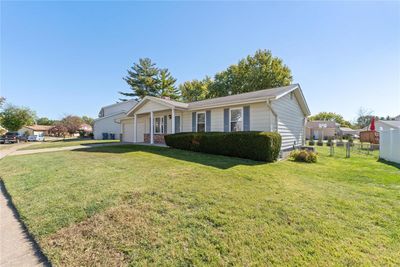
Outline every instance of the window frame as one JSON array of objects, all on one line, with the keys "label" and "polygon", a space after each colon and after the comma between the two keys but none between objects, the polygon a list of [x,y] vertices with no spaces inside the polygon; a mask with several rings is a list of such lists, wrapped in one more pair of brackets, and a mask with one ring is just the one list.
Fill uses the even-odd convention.
[{"label": "window frame", "polygon": [[[154,117],[153,126],[153,133],[156,134],[164,134],[164,116],[156,116],[158,117]],[[156,132],[156,119],[160,119],[160,132]]]},{"label": "window frame", "polygon": [[200,112],[196,112],[196,132],[198,132],[198,114],[204,114],[204,132],[207,132],[206,126],[207,124],[207,119],[206,112],[204,111]]},{"label": "window frame", "polygon": [[240,107],[229,108],[229,132],[238,132],[236,131],[232,131],[231,122],[232,124],[232,118],[231,114],[232,112],[230,111],[235,110],[240,110],[241,112],[241,121],[237,121],[241,123],[241,128],[240,128],[241,130],[239,131],[243,131],[244,124],[243,111],[243,107],[244,106]]}]

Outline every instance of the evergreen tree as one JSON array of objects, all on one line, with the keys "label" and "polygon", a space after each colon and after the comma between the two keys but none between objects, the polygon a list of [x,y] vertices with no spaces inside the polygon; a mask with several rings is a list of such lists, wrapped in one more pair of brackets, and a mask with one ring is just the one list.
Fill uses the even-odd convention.
[{"label": "evergreen tree", "polygon": [[[148,58],[139,59],[139,63],[135,63],[131,69],[127,71],[128,75],[123,78],[128,84],[133,92],[118,92],[124,96],[130,97],[139,100],[143,99],[146,95],[153,96],[159,96],[158,87],[158,78],[159,70],[153,62]],[[120,99],[125,101],[128,99]]]},{"label": "evergreen tree", "polygon": [[162,69],[159,71],[158,86],[158,92],[159,96],[164,97],[168,97],[175,100],[179,98],[180,96],[179,91],[175,86],[176,79],[172,76],[168,69]]}]

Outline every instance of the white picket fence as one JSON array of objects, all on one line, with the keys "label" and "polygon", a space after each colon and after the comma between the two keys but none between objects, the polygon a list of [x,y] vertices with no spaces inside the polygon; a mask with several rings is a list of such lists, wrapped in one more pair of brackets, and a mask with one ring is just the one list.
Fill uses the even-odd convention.
[{"label": "white picket fence", "polygon": [[395,129],[397,130],[389,130],[380,132],[380,158],[384,159],[385,160],[397,163],[400,163],[400,129]]}]

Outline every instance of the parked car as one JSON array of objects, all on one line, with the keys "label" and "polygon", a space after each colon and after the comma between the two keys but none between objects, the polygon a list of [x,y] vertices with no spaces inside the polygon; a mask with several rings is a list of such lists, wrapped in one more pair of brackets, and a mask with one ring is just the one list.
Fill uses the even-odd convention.
[{"label": "parked car", "polygon": [[0,142],[1,144],[12,143],[17,143],[22,139],[21,134],[20,136],[18,132],[7,132],[6,134],[1,136],[0,138]]},{"label": "parked car", "polygon": [[27,140],[30,141],[44,141],[45,139],[43,134],[38,134],[40,135],[30,135]]}]

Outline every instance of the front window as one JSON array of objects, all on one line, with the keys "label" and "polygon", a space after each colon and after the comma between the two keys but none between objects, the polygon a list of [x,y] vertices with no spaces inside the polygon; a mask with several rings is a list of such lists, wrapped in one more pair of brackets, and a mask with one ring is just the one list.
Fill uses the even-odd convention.
[{"label": "front window", "polygon": [[154,120],[154,133],[159,134],[163,133],[164,131],[164,118],[162,117],[156,117]]},{"label": "front window", "polygon": [[205,113],[197,113],[197,132],[205,132]]},{"label": "front window", "polygon": [[230,112],[230,130],[231,132],[242,131],[242,109],[231,109]]}]

